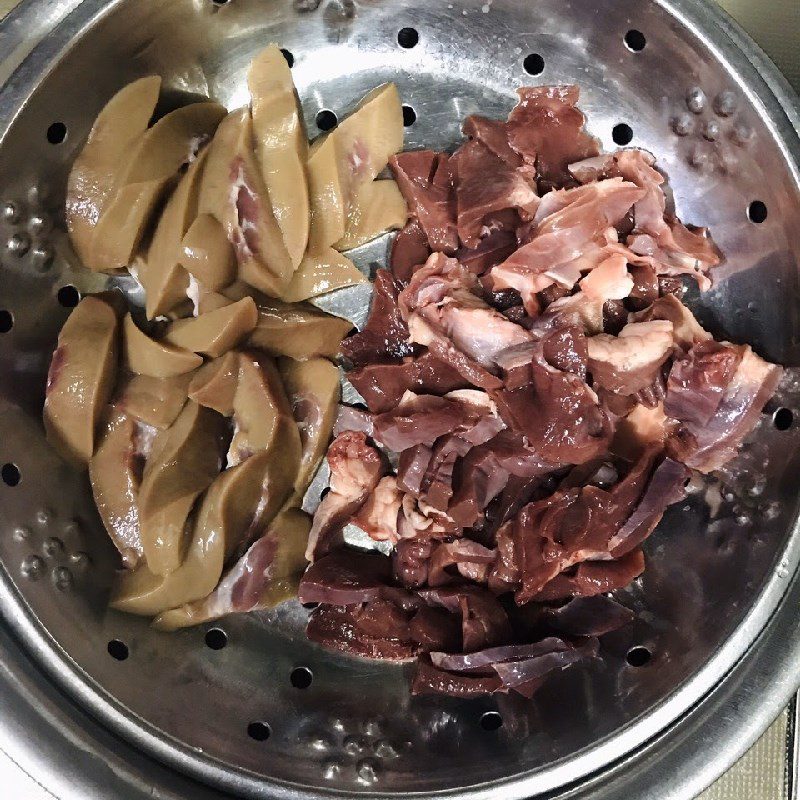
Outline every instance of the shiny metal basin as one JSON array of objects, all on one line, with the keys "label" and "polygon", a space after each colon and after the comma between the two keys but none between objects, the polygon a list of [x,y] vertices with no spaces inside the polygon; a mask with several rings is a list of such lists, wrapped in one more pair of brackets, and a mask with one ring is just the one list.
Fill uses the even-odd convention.
[{"label": "shiny metal basin", "polygon": [[[720,336],[752,343],[762,355],[790,366],[800,364],[797,271],[800,248],[800,133],[792,91],[751,42],[715,8],[699,0],[665,0],[631,5],[610,0],[469,0],[429,3],[412,0],[169,0],[27,0],[0,24],[0,245],[0,306],[14,324],[0,336],[0,461],[19,467],[20,483],[0,486],[0,612],[13,634],[0,636],[0,731],[35,730],[37,748],[15,745],[12,755],[55,786],[63,797],[226,797],[430,796],[459,798],[588,797],[690,797],[734,761],[777,713],[800,682],[797,504],[798,425],[775,425],[777,409],[799,412],[797,374],[792,370],[737,461],[723,474],[697,483],[687,502],[671,509],[647,546],[648,571],[620,597],[639,612],[637,624],[604,639],[602,661],[554,676],[532,702],[509,698],[466,701],[409,697],[407,668],[333,656],[306,642],[302,632],[306,612],[293,602],[273,613],[222,620],[229,646],[215,651],[205,646],[205,627],[168,635],[105,608],[117,559],[97,517],[85,477],[70,472],[47,447],[39,420],[47,365],[72,286],[83,292],[103,287],[105,278],[85,273],[75,261],[62,230],[65,175],[100,107],[126,81],[156,71],[166,79],[165,106],[207,94],[232,108],[247,101],[245,71],[254,52],[273,40],[294,53],[294,73],[311,134],[319,109],[343,112],[376,83],[393,79],[418,119],[407,131],[407,147],[452,147],[458,142],[460,121],[471,112],[503,116],[514,103],[514,88],[525,83],[577,82],[591,130],[611,150],[614,125],[630,125],[634,144],[652,150],[667,173],[676,210],[685,221],[709,226],[726,257],[714,290],[691,301],[703,323]],[[369,297],[345,292],[320,304],[362,320]],[[288,678],[297,665],[313,670],[313,685],[298,691]],[[386,256],[384,240],[357,254],[363,267]],[[250,722],[266,722],[272,735],[264,742],[247,736]],[[652,654],[646,666],[634,667],[625,657],[636,646]],[[484,731],[480,719],[487,710],[501,713],[502,728]],[[533,76],[524,68],[529,54],[541,55],[545,69]],[[644,34],[645,48],[634,51],[624,40],[630,29]],[[397,43],[402,27],[419,31],[413,49]],[[129,657],[119,661],[110,654],[114,640],[125,643]],[[763,223],[750,220],[754,200],[767,206]],[[65,140],[53,143],[54,122],[66,126]]]}]

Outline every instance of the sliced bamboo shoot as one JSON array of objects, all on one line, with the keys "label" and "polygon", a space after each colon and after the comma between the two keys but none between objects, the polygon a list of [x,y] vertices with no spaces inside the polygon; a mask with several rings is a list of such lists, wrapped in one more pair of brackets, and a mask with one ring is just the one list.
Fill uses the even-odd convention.
[{"label": "sliced bamboo shoot", "polygon": [[252,63],[248,77],[248,83],[252,99],[252,113],[257,156],[274,214],[280,228],[292,265],[296,269],[304,256],[308,242],[310,209],[305,167],[308,153],[307,138],[299,112],[291,70],[277,45],[271,45],[256,57]]},{"label": "sliced bamboo shoot", "polygon": [[348,250],[369,242],[390,230],[397,230],[405,225],[408,214],[406,203],[394,180],[379,180],[363,185],[351,206],[345,235],[335,245],[336,250]]},{"label": "sliced bamboo shoot", "polygon": [[121,175],[120,184],[94,229],[88,267],[99,270],[122,269],[131,263],[144,233],[166,191],[177,181],[180,167],[191,162],[199,143],[213,134],[225,111],[219,104],[207,102],[189,105],[169,113],[143,134],[134,150],[124,158],[129,168]]},{"label": "sliced bamboo shoot", "polygon": [[90,269],[100,268],[92,261],[92,242],[94,229],[111,199],[130,153],[146,130],[157,103],[162,79],[155,75],[134,81],[119,91],[108,103],[97,117],[85,145],[73,164],[68,181],[66,203],[66,221],[72,243],[79,258]]},{"label": "sliced bamboo shoot", "polygon": [[48,441],[64,459],[78,466],[85,467],[93,455],[95,444],[95,430],[108,402],[116,380],[119,357],[119,329],[120,307],[117,293],[106,293],[85,297],[73,311],[59,334],[57,347],[53,354],[48,373],[44,411],[44,423]]},{"label": "sliced bamboo shoot", "polygon": [[165,340],[172,345],[184,348],[209,357],[218,357],[236,346],[252,332],[258,322],[258,312],[254,301],[248,296],[241,300],[191,319],[179,320],[170,324],[165,335]]},{"label": "sliced bamboo shoot", "polygon": [[367,282],[367,279],[348,258],[332,248],[327,248],[319,253],[307,253],[288,286],[281,295],[284,302],[299,302],[338,289]]},{"label": "sliced bamboo shoot", "polygon": [[188,349],[152,339],[139,329],[129,313],[124,318],[124,350],[127,366],[133,372],[158,378],[166,378],[190,372],[202,365],[202,358]]}]

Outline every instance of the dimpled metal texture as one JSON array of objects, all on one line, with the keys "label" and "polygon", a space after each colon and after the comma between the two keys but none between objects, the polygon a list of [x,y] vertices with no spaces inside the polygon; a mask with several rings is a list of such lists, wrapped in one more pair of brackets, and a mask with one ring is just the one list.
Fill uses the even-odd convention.
[{"label": "dimpled metal texture", "polygon": [[[460,123],[470,112],[503,117],[513,105],[516,86],[540,83],[577,82],[590,131],[612,150],[616,126],[630,126],[631,143],[656,153],[678,215],[687,222],[709,226],[726,257],[713,291],[690,299],[702,322],[719,337],[751,343],[763,356],[792,367],[800,364],[797,270],[800,247],[797,169],[786,143],[792,126],[733,70],[725,47],[710,47],[685,14],[704,9],[698,2],[650,3],[472,0],[430,3],[417,0],[46,0],[58,23],[43,37],[38,70],[11,50],[0,68],[0,101],[8,111],[0,144],[0,352],[0,609],[25,646],[48,671],[57,686],[138,750],[209,785],[195,796],[308,797],[460,792],[459,796],[519,798],[557,791],[638,750],[704,698],[750,647],[783,596],[797,567],[796,514],[800,380],[792,369],[738,459],[719,476],[693,480],[687,500],[670,509],[647,545],[647,571],[619,597],[638,611],[636,624],[604,638],[601,660],[553,676],[531,702],[505,696],[468,701],[410,696],[408,666],[374,663],[323,652],[302,635],[307,611],[294,601],[266,614],[234,617],[173,634],[154,632],[145,620],[106,611],[118,559],[93,507],[87,478],[65,467],[45,442],[40,421],[48,359],[75,294],[99,290],[109,279],[82,271],[66,241],[62,209],[67,171],[100,108],[124,83],[151,72],[164,76],[161,111],[205,95],[234,108],[247,102],[246,70],[255,52],[273,40],[294,55],[293,71],[311,137],[320,109],[343,115],[373,86],[392,79],[417,118],[406,130],[406,147],[454,148],[460,138]],[[370,296],[364,287],[321,299],[318,305],[363,323]],[[355,254],[364,271],[385,260],[386,237]],[[311,682],[300,689],[290,677],[299,666],[310,670]],[[206,645],[209,628],[223,628],[227,640]]]}]

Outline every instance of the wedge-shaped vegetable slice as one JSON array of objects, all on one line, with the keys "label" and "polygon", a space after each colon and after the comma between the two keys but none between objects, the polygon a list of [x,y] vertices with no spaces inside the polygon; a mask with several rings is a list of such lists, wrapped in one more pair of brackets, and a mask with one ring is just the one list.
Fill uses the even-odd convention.
[{"label": "wedge-shaped vegetable slice", "polygon": [[222,224],[214,217],[208,214],[203,214],[196,218],[184,235],[181,248],[182,252],[181,261],[183,266],[206,290],[216,292],[232,283],[236,276],[236,260],[233,248],[228,240]]},{"label": "wedge-shaped vegetable slice", "polygon": [[255,524],[238,539],[231,537],[226,541],[226,558],[247,547],[260,532],[264,525],[270,522],[289,498],[300,465],[301,451],[300,435],[292,415],[291,408],[278,372],[272,360],[262,354],[246,352],[240,355],[239,377],[233,403],[234,434],[227,456],[228,464],[235,465],[250,459],[260,453],[268,453],[262,496],[259,502],[259,516]]},{"label": "wedge-shaped vegetable slice", "polygon": [[307,137],[300,117],[291,71],[280,49],[275,45],[270,45],[252,61],[248,77],[248,83],[252,99],[252,114],[257,156],[274,214],[280,228],[293,268],[298,267],[306,251],[309,231],[309,199],[305,167],[308,151]]},{"label": "wedge-shaped vegetable slice", "polygon": [[190,541],[185,559],[176,570],[164,576],[155,573],[146,565],[122,574],[111,602],[113,608],[130,613],[152,616],[171,608],[206,597],[216,586],[222,573],[228,536],[239,540],[243,531],[247,531],[257,517],[271,455],[265,452],[252,457],[240,465],[226,470],[215,479],[204,495],[191,528]]},{"label": "wedge-shaped vegetable slice", "polygon": [[149,569],[157,574],[168,574],[178,568],[184,558],[188,545],[189,519],[199,493],[189,493],[178,498],[154,511],[145,514],[140,507],[140,528],[145,556]]},{"label": "wedge-shaped vegetable slice", "polygon": [[279,362],[279,370],[291,404],[294,417],[299,427],[302,450],[302,457],[294,488],[296,501],[301,501],[327,448],[336,417],[341,390],[338,368],[325,358],[313,358],[306,361],[296,361],[283,357]]},{"label": "wedge-shaped vegetable slice", "polygon": [[313,143],[309,153],[308,172],[311,211],[310,252],[318,252],[339,242],[346,235],[351,208],[364,185],[373,181],[387,164],[390,156],[403,148],[403,125],[402,108],[396,86],[390,83],[378,87],[364,97],[356,110],[335,129]]},{"label": "wedge-shaped vegetable slice", "polygon": [[150,319],[167,314],[187,299],[189,276],[182,265],[184,255],[182,239],[197,216],[199,189],[207,154],[204,149],[180,180],[176,189],[170,197],[158,222],[145,257],[138,261],[138,279],[144,288],[146,296],[146,315]]},{"label": "wedge-shaped vegetable slice", "polygon": [[201,405],[214,410],[226,417],[230,417],[233,413],[233,402],[239,375],[239,353],[234,350],[229,352],[209,362],[199,369],[192,379],[188,389],[189,398]]},{"label": "wedge-shaped vegetable slice", "polygon": [[198,143],[212,135],[225,113],[224,108],[215,103],[196,103],[176,110],[166,115],[142,135],[136,147],[124,160],[130,166],[121,176],[119,185],[94,229],[89,267],[99,270],[119,269],[130,264],[143,235],[165,193],[177,179],[180,168],[191,161]]},{"label": "wedge-shaped vegetable slice", "polygon": [[239,277],[251,285],[276,297],[289,281],[294,269],[279,226],[275,219],[264,182],[254,154],[253,126],[250,111],[246,108],[232,112],[222,121],[211,145],[200,195],[199,213],[214,216],[223,226],[236,254]]},{"label": "wedge-shaped vegetable slice", "polygon": [[370,91],[360,102],[356,110],[338,125],[335,131],[351,174],[350,189],[354,194],[361,185],[374,180],[387,165],[389,157],[403,148],[403,114],[398,90],[394,83],[386,83]]},{"label": "wedge-shaped vegetable slice", "polygon": [[326,248],[320,252],[306,254],[288,286],[282,293],[282,299],[287,302],[297,302],[318,296],[334,290],[367,282],[367,278],[362,274],[350,260],[332,248]]},{"label": "wedge-shaped vegetable slice", "polygon": [[152,573],[163,575],[176,570],[183,559],[185,540],[183,533],[184,525],[196,497],[209,486],[219,472],[226,439],[227,424],[222,416],[189,400],[171,427],[157,434],[150,457],[145,466],[139,496],[139,509],[142,543],[148,567]]},{"label": "wedge-shaped vegetable slice", "polygon": [[94,228],[113,195],[120,174],[132,150],[146,130],[155,109],[161,84],[160,76],[151,76],[137,80],[120,90],[108,103],[97,117],[84,147],[76,159],[69,175],[66,202],[66,219],[71,241],[79,258],[88,268],[96,269],[91,253]]},{"label": "wedge-shaped vegetable slice", "polygon": [[349,321],[325,313],[308,304],[286,304],[279,301],[260,302],[258,309],[258,322],[248,338],[248,343],[273,355],[281,355],[300,360],[321,356],[333,358],[337,353],[342,340],[353,327]]},{"label": "wedge-shaped vegetable slice", "polygon": [[184,348],[207,356],[216,358],[234,347],[252,332],[258,322],[258,311],[252,298],[246,297],[241,300],[191,319],[179,320],[170,324],[165,335],[165,341],[175,346]]},{"label": "wedge-shaped vegetable slice", "polygon": [[301,450],[300,437],[282,381],[273,361],[262,354],[250,351],[239,354],[239,375],[233,402],[234,435],[228,453],[228,464],[235,464],[262,450],[277,450],[292,473],[292,482],[300,463]]},{"label": "wedge-shaped vegetable slice", "polygon": [[309,151],[308,166],[308,181],[311,215],[311,224],[309,236],[309,252],[320,252],[330,247],[342,238],[346,232],[349,203],[349,171],[334,130],[314,141]]},{"label": "wedge-shaped vegetable slice", "polygon": [[373,240],[387,231],[400,229],[405,225],[408,214],[406,203],[394,180],[378,180],[363,185],[351,205],[345,235],[335,245],[336,250],[346,250],[354,248]]},{"label": "wedge-shaped vegetable slice", "polygon": [[267,296],[242,280],[237,279],[231,284],[216,292],[207,290],[200,286],[198,309],[200,315],[225,307],[246,297],[253,298],[257,305],[260,299],[268,300]]},{"label": "wedge-shaped vegetable slice", "polygon": [[203,361],[200,356],[188,349],[152,339],[139,329],[129,313],[124,320],[124,348],[125,358],[128,368],[133,372],[158,378],[167,378],[190,372],[202,365]]},{"label": "wedge-shaped vegetable slice", "polygon": [[188,387],[193,375],[187,374],[169,378],[156,378],[145,375],[133,375],[125,381],[117,402],[127,414],[159,430],[164,430],[172,424],[186,403]]},{"label": "wedge-shaped vegetable slice", "polygon": [[59,334],[57,347],[53,354],[49,368],[43,417],[48,441],[67,461],[84,468],[93,454],[95,445],[95,430],[115,385],[119,358],[119,336],[121,309],[121,296],[117,293],[109,292],[85,297],[73,311]]},{"label": "wedge-shaped vegetable slice", "polygon": [[143,557],[137,500],[141,481],[142,462],[149,451],[155,431],[142,426],[131,416],[117,407],[110,407],[99,445],[89,463],[89,473],[93,495],[98,511],[110,538],[119,551],[126,566],[135,567]]},{"label": "wedge-shaped vegetable slice", "polygon": [[267,530],[227,572],[213,592],[205,598],[162,613],[153,623],[156,628],[168,631],[195,625],[218,618],[230,613],[238,613],[271,608],[279,603],[296,596],[300,576],[306,564],[304,553],[311,522],[307,515],[297,509],[288,509],[277,516]]},{"label": "wedge-shaped vegetable slice", "polygon": [[229,305],[234,301],[229,297],[221,293],[215,292],[200,292],[198,300],[198,314],[201,316]]}]

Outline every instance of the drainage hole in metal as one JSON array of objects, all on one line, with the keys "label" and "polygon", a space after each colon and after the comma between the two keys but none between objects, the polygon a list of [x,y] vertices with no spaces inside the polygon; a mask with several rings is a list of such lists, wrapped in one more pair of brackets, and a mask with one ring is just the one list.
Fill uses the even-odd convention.
[{"label": "drainage hole in metal", "polygon": [[80,294],[76,287],[71,285],[67,285],[58,289],[57,298],[61,306],[68,308],[73,308],[78,304],[81,298]]},{"label": "drainage hole in metal", "polygon": [[612,140],[618,145],[626,145],[630,143],[633,137],[633,132],[631,127],[625,123],[619,123],[612,128]]},{"label": "drainage hole in metal", "polygon": [[226,632],[219,628],[212,628],[207,631],[205,635],[205,643],[207,647],[213,650],[220,650],[226,647],[228,638]]},{"label": "drainage hole in metal", "polygon": [[290,675],[290,682],[293,687],[299,689],[306,689],[311,686],[313,679],[313,673],[311,669],[307,667],[298,667],[293,669]]},{"label": "drainage hole in metal", "polygon": [[523,61],[524,70],[530,75],[538,75],[543,72],[545,65],[544,59],[539,53],[534,53],[527,55]]},{"label": "drainage hole in metal", "polygon": [[251,722],[247,728],[247,732],[250,738],[260,742],[266,741],[271,736],[271,730],[269,724],[262,722]]},{"label": "drainage hole in metal", "polygon": [[637,668],[645,666],[651,660],[651,652],[647,647],[641,646],[635,646],[629,650],[626,656],[627,663],[631,666]]},{"label": "drainage hole in metal", "polygon": [[46,135],[49,143],[53,145],[57,145],[64,142],[67,136],[67,126],[62,122],[54,122],[48,127]]},{"label": "drainage hole in metal", "polygon": [[750,221],[757,224],[763,223],[767,219],[768,211],[766,204],[762,201],[756,200],[749,204],[747,214]]},{"label": "drainage hole in metal", "polygon": [[776,429],[783,431],[789,430],[793,423],[793,413],[789,408],[781,407],[774,412],[773,419],[773,423]]},{"label": "drainage hole in metal", "polygon": [[629,50],[633,52],[639,52],[643,50],[647,43],[645,35],[641,32],[635,29],[630,29],[624,36],[624,43]]},{"label": "drainage hole in metal", "polygon": [[129,649],[127,645],[120,640],[115,639],[108,642],[107,649],[110,656],[118,661],[123,661],[127,659],[129,655]]},{"label": "drainage hole in metal", "polygon": [[480,720],[480,725],[484,731],[497,731],[503,724],[503,720],[501,714],[496,711],[488,711],[481,715]]},{"label": "drainage hole in metal", "polygon": [[9,462],[4,464],[0,470],[3,482],[9,487],[13,487],[18,485],[21,479],[21,472],[15,464]]},{"label": "drainage hole in metal", "polygon": [[407,105],[403,105],[402,108],[403,118],[403,122],[405,127],[409,127],[413,125],[417,120],[417,116],[416,112],[413,107]]},{"label": "drainage hole in metal", "polygon": [[418,43],[419,39],[419,35],[417,30],[411,27],[405,27],[398,32],[397,39],[399,45],[406,49],[414,48]]},{"label": "drainage hole in metal", "polygon": [[318,129],[324,132],[332,130],[338,123],[337,115],[333,111],[326,109],[322,109],[317,114],[315,120]]}]

